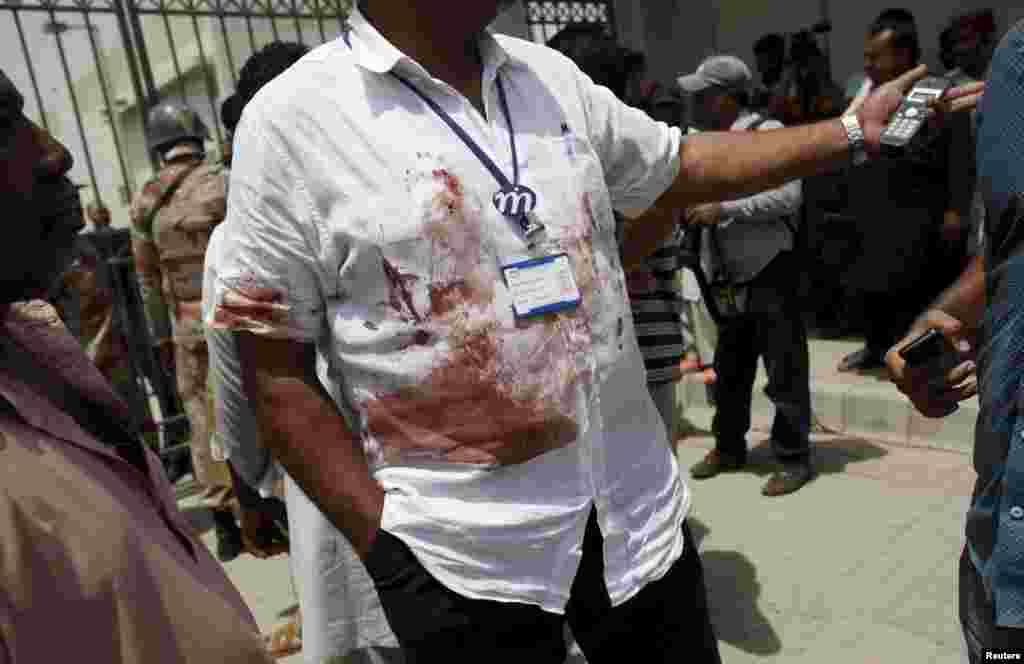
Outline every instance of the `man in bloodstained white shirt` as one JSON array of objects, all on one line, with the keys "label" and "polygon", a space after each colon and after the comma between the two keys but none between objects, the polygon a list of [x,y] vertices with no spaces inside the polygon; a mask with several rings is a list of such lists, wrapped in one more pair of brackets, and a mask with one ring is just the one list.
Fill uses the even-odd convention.
[{"label": "man in bloodstained white shirt", "polygon": [[[480,0],[451,9],[437,0],[361,3],[342,38],[316,49],[262,90],[246,109],[237,132],[224,250],[214,265],[208,324],[235,331],[245,387],[260,419],[261,437],[294,481],[347,537],[375,582],[391,626],[410,662],[467,661],[561,662],[566,652],[561,630],[567,619],[590,664],[609,661],[625,641],[638,661],[719,661],[696,546],[684,522],[691,501],[649,395],[629,311],[612,210],[656,211],[629,224],[622,244],[623,260],[650,254],[671,230],[672,209],[750,194],[841,165],[877,148],[883,126],[923,68],[879,90],[850,119],[785,130],[689,136],[621,103],[554,50],[484,30],[505,2]],[[528,216],[501,214],[498,193],[536,193],[536,206]],[[945,107],[971,107],[981,86],[954,90]]]}]

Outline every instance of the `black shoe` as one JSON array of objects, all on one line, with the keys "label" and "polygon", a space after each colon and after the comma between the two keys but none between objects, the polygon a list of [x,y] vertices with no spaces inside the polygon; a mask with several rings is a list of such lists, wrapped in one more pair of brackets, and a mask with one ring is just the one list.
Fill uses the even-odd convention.
[{"label": "black shoe", "polygon": [[186,474],[193,472],[191,456],[191,451],[187,445],[173,448],[161,452],[160,456],[167,477],[170,484],[174,485]]},{"label": "black shoe", "polygon": [[739,470],[745,465],[745,459],[731,457],[715,449],[709,452],[704,459],[693,466],[690,470],[691,476],[695,479],[709,479],[723,472]]},{"label": "black shoe", "polygon": [[843,358],[838,367],[838,372],[848,372],[869,370],[881,368],[885,366],[883,355],[867,347],[865,347],[855,352],[850,354]]},{"label": "black shoe", "polygon": [[289,546],[289,541],[288,536],[283,532],[275,522],[271,522],[270,524],[261,528],[254,534],[252,543],[257,549],[268,550],[276,546]]},{"label": "black shoe", "polygon": [[234,514],[231,510],[218,510],[213,512],[217,542],[217,557],[220,562],[229,562],[238,557],[244,549],[241,531],[236,522]]},{"label": "black shoe", "polygon": [[780,496],[792,493],[800,489],[813,478],[813,470],[810,462],[805,461],[800,463],[786,464],[783,469],[772,476],[762,490],[762,495],[772,497]]}]

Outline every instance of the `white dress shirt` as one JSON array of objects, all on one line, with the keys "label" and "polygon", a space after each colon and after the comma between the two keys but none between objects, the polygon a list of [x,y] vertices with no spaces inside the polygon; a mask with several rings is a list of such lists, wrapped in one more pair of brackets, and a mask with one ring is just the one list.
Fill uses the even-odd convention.
[{"label": "white dress shirt", "polygon": [[[398,51],[356,11],[351,16],[351,48],[343,39],[321,46],[265,87],[249,105],[238,128],[223,250],[215,265],[208,325],[317,344],[319,376],[354,432],[362,438],[372,472],[386,490],[382,528],[404,540],[431,574],[454,591],[471,598],[532,604],[562,614],[578,567],[586,520],[595,506],[605,543],[605,577],[612,602],[618,605],[667,572],[683,551],[682,525],[690,499],[646,388],[615,238],[612,208],[645,210],[666,190],[678,174],[681,132],[626,106],[554,50],[517,39],[488,35],[482,40],[484,116],[458,93]],[[491,203],[498,182],[461,140],[421,99],[390,74],[397,71],[449,113],[511,179],[510,130],[496,93],[498,73],[507,93],[522,183],[540,194],[535,216],[547,229],[533,249]],[[576,310],[517,323],[500,267],[521,257],[567,253],[583,300]]]}]

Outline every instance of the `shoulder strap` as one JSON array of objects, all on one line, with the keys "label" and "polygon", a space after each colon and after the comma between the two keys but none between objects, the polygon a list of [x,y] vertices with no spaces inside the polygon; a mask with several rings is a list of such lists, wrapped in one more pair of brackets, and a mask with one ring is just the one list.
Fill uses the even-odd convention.
[{"label": "shoulder strap", "polygon": [[[709,275],[704,271],[702,263],[699,258],[703,243],[702,238],[707,233],[712,233],[712,238],[714,235],[712,229],[705,226],[701,226],[697,235],[698,257],[696,264],[692,269],[695,277],[705,305],[712,319],[717,325],[721,325],[723,321],[723,317],[718,309],[716,300],[711,292]],[[713,240],[712,244],[717,246],[717,242]]]},{"label": "shoulder strap", "polygon": [[174,194],[188,176],[204,163],[201,159],[184,169],[164,190],[154,206],[147,213],[144,222],[146,228],[152,229],[155,218],[158,213]]},{"label": "shoulder strap", "polygon": [[[715,263],[714,268],[715,273],[724,276],[726,280],[731,280],[732,276],[729,272],[722,250],[717,226],[711,226],[706,229],[709,234],[710,246]],[[715,274],[710,275],[714,278]]]}]

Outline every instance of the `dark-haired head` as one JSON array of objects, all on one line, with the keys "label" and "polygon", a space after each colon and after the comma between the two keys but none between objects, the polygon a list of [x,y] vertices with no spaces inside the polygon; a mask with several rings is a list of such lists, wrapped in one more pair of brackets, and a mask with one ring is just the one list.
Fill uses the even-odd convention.
[{"label": "dark-haired head", "polygon": [[892,8],[881,12],[869,28],[865,46],[865,73],[877,84],[883,84],[898,77],[918,64],[921,54],[917,29],[913,14],[906,9]]},{"label": "dark-haired head", "polygon": [[300,43],[294,42],[275,41],[268,44],[252,55],[244,64],[239,74],[236,94],[241,101],[239,103],[242,108],[249,102],[264,85],[282,73],[309,52],[310,47]]}]

